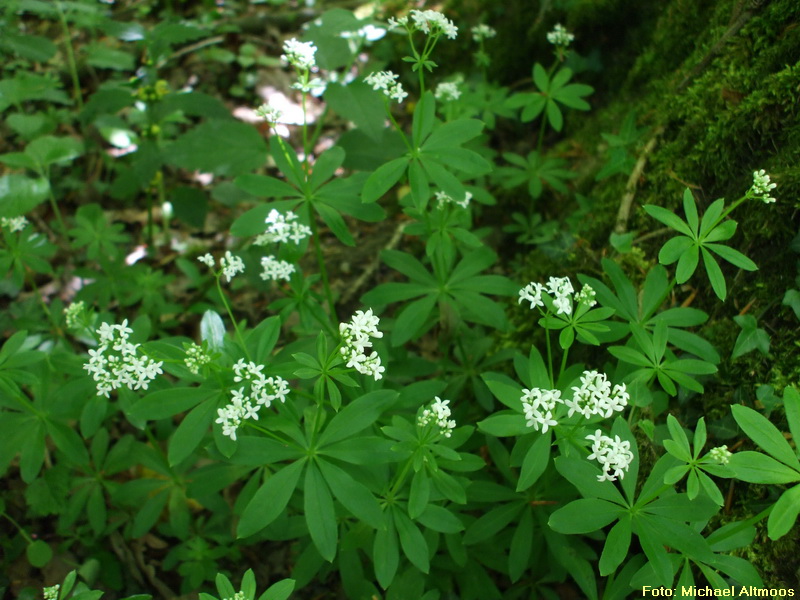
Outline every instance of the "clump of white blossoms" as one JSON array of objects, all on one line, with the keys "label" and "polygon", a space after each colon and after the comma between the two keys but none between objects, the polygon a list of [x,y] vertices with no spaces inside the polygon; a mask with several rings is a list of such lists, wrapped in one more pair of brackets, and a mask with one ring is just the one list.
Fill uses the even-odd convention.
[{"label": "clump of white blossoms", "polygon": [[753,184],[749,191],[749,192],[753,197],[761,200],[765,203],[775,203],[776,199],[770,196],[772,190],[776,188],[778,184],[771,183],[769,175],[763,169],[753,172]]},{"label": "clump of white blossoms", "polygon": [[287,243],[291,240],[295,244],[300,244],[302,240],[312,235],[312,231],[310,227],[299,222],[298,216],[292,211],[287,211],[285,215],[281,213],[276,209],[272,209],[266,218],[267,229],[265,233],[259,235],[254,242],[257,245],[265,245],[269,243]]},{"label": "clump of white blossoms", "polygon": [[391,71],[372,72],[363,80],[376,91],[380,90],[389,98],[398,102],[402,102],[408,95],[403,89],[402,85],[396,81],[399,76]]},{"label": "clump of white blossoms", "polygon": [[628,404],[630,396],[624,383],[613,387],[605,375],[596,371],[584,371],[580,379],[580,386],[572,387],[573,395],[572,399],[564,402],[569,409],[568,418],[576,412],[582,414],[585,418],[589,418],[593,415],[599,415],[605,418],[609,418],[616,412],[621,412]]},{"label": "clump of white blossoms", "polygon": [[547,390],[536,388],[530,390],[523,388],[523,395],[521,399],[523,406],[524,414],[527,421],[526,426],[534,428],[537,432],[541,424],[542,428],[542,433],[546,433],[550,427],[558,426],[558,422],[554,417],[554,412],[558,404],[563,404],[564,402],[560,397],[560,390]]},{"label": "clump of white blossoms", "polygon": [[372,347],[372,338],[383,338],[383,333],[377,329],[379,318],[373,314],[372,309],[369,309],[365,312],[358,310],[354,315],[349,323],[340,323],[339,329],[342,340],[342,346],[340,350],[348,368],[353,368],[361,374],[371,376],[376,380],[380,380],[385,369],[381,364],[381,360],[376,351],[372,351],[368,356],[367,350]]},{"label": "clump of white blossoms", "polygon": [[459,99],[461,95],[461,91],[456,82],[442,82],[437,85],[434,94],[435,98],[440,101],[454,101]]},{"label": "clump of white blossoms", "polygon": [[44,600],[57,600],[60,588],[60,584],[53,585],[55,586],[47,587],[43,588],[43,594]]},{"label": "clump of white blossoms", "polygon": [[417,31],[421,31],[427,35],[439,36],[443,34],[450,39],[455,39],[457,36],[458,29],[451,20],[447,19],[442,13],[432,10],[410,10],[410,16],[402,17],[398,19],[390,18],[388,21],[389,29],[392,30],[402,26],[410,33]]},{"label": "clump of white blossoms", "polygon": [[27,219],[23,216],[19,216],[15,217],[4,217],[0,218],[0,224],[3,228],[7,228],[11,233],[22,231],[27,227],[29,223]]},{"label": "clump of white blossoms", "polygon": [[215,422],[222,425],[222,433],[235,441],[237,430],[246,419],[258,420],[258,412],[263,407],[269,408],[272,402],[278,400],[284,404],[289,393],[288,382],[279,376],[267,377],[262,373],[264,366],[251,362],[246,363],[241,359],[233,365],[234,375],[234,382],[243,384],[238,388],[231,391],[231,403],[222,408],[218,409],[218,417]]},{"label": "clump of white blossoms", "polygon": [[272,281],[282,280],[289,281],[292,275],[296,270],[294,265],[286,261],[279,260],[273,256],[266,256],[261,259],[261,265],[263,269],[260,277],[264,280],[274,280]]},{"label": "clump of white blossoms", "polygon": [[565,48],[574,40],[574,35],[570,33],[559,23],[555,25],[553,31],[547,33],[547,38],[548,42],[558,47]]},{"label": "clump of white blossoms", "polygon": [[240,592],[236,592],[232,598],[226,598],[223,600],[245,600],[246,598],[246,594],[242,591],[238,591]]},{"label": "clump of white blossoms", "polygon": [[184,348],[186,355],[184,359],[184,363],[188,369],[192,374],[197,375],[203,366],[211,362],[211,357],[204,347],[194,343],[189,344],[184,344]]},{"label": "clump of white blossoms", "polygon": [[131,344],[128,339],[133,330],[127,326],[127,319],[118,325],[103,323],[97,331],[100,343],[97,349],[89,349],[90,360],[84,366],[96,382],[97,394],[108,398],[111,391],[118,389],[124,386],[132,390],[147,389],[150,382],[158,375],[163,373],[161,367],[163,362],[157,362],[141,354],[138,349],[140,344]]},{"label": "clump of white blossoms", "polygon": [[279,123],[283,116],[282,112],[278,109],[266,103],[263,104],[254,111],[256,115],[271,124],[275,124]]},{"label": "clump of white blossoms", "polygon": [[471,31],[474,41],[479,43],[487,39],[494,38],[496,35],[496,30],[490,26],[483,24],[481,24],[476,26],[472,27]]},{"label": "clump of white blossoms", "polygon": [[[226,251],[225,256],[220,259],[220,267],[228,282],[238,274],[244,272],[245,268],[243,260],[229,251]],[[206,253],[205,255],[198,257],[198,260],[213,269],[216,264],[214,257],[210,253]]]},{"label": "clump of white blossoms", "polygon": [[452,430],[456,427],[456,421],[451,419],[451,410],[449,406],[450,400],[441,400],[437,395],[434,401],[429,408],[424,409],[418,418],[418,427],[426,427],[431,423],[435,423],[439,428],[439,433],[445,437],[450,439]]},{"label": "clump of white blossoms", "polygon": [[718,463],[722,465],[727,465],[732,457],[732,453],[727,449],[727,445],[723,445],[718,447],[712,448],[709,452],[709,457]]},{"label": "clump of white blossoms", "polygon": [[459,206],[464,209],[468,208],[469,205],[472,198],[472,193],[467,191],[464,198],[461,200],[455,200],[450,196],[444,192],[440,191],[435,193],[435,197],[437,201],[437,206],[441,207],[449,203],[455,204]]},{"label": "clump of white blossoms", "polygon": [[594,435],[590,435],[585,438],[592,441],[592,452],[587,458],[591,460],[597,460],[603,468],[604,474],[598,476],[598,481],[616,481],[618,476],[621,480],[634,459],[629,441],[622,441],[618,435],[613,439],[603,434],[599,428]]},{"label": "clump of white blossoms", "polygon": [[85,304],[82,300],[78,302],[73,302],[63,310],[67,327],[71,329],[76,329],[83,326],[83,316],[85,308]]},{"label": "clump of white blossoms", "polygon": [[300,42],[295,38],[285,41],[283,47],[284,53],[280,58],[285,62],[301,70],[310,70],[316,67],[315,59],[316,47],[312,42]]},{"label": "clump of white blossoms", "polygon": [[556,310],[556,314],[572,315],[573,310],[573,301],[580,306],[586,306],[590,308],[596,305],[595,292],[589,285],[584,285],[578,294],[573,297],[574,289],[568,277],[559,278],[550,277],[546,286],[536,282],[531,282],[520,290],[518,302],[529,301],[531,309],[545,306],[543,295],[547,295]]}]

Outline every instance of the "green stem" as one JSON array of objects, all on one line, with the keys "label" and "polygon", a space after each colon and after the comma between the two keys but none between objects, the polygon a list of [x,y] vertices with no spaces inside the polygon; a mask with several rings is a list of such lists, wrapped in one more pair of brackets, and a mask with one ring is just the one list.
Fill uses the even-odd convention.
[{"label": "green stem", "polygon": [[25,540],[28,544],[32,544],[34,541],[31,537],[21,525],[9,515],[4,512],[0,514],[1,514],[17,528],[20,534]]},{"label": "green stem", "polygon": [[[52,185],[48,185],[48,195],[50,204],[55,215],[62,235],[66,238],[67,234],[67,230],[62,217],[61,212],[59,208],[55,197],[52,190]],[[41,176],[49,180],[48,174],[41,173]]]},{"label": "green stem", "polygon": [[[303,119],[302,131],[304,155],[303,160],[304,170],[308,176],[308,159],[309,155],[308,134],[308,127],[306,110],[307,92],[303,90],[301,96]],[[308,72],[306,71],[304,79],[305,79],[307,84],[308,76]]]},{"label": "green stem", "polygon": [[252,361],[236,320],[232,312],[231,308],[223,291],[221,284],[221,273],[215,274],[217,288],[224,306],[233,324],[237,339],[248,361]]},{"label": "green stem", "polygon": [[65,37],[65,45],[68,63],[72,79],[74,96],[79,108],[83,109],[83,103],[76,63],[71,40],[71,33],[60,0],[56,0],[56,5],[59,15],[60,20]]},{"label": "green stem", "polygon": [[555,383],[553,375],[553,365],[551,344],[550,337],[550,330],[545,327],[546,335],[546,347],[548,363],[548,370],[551,388],[552,389]]},{"label": "green stem", "polygon": [[566,368],[567,359],[568,357],[570,348],[569,347],[565,349],[564,349],[562,354],[562,358],[559,371],[559,379],[560,379],[564,372]]},{"label": "green stem", "polygon": [[302,451],[303,449],[296,443],[291,440],[286,439],[263,427],[255,423],[250,419],[244,420],[244,424],[257,430],[272,438],[282,444],[282,445],[289,446]]},{"label": "green stem", "polygon": [[389,492],[389,497],[394,498],[404,482],[413,461],[413,453],[407,460],[404,466],[396,478],[395,482]]},{"label": "green stem", "polygon": [[333,298],[329,283],[328,275],[319,239],[318,225],[317,225],[312,205],[308,201],[309,221],[312,231],[312,238],[314,243],[315,251],[322,280],[330,315],[334,320],[337,319],[335,309]]},{"label": "green stem", "polygon": [[390,120],[395,128],[400,134],[402,138],[404,143],[408,149],[413,156],[414,150],[406,135],[396,121],[391,112],[389,104],[389,100],[384,95],[384,99],[386,107],[386,111]]}]

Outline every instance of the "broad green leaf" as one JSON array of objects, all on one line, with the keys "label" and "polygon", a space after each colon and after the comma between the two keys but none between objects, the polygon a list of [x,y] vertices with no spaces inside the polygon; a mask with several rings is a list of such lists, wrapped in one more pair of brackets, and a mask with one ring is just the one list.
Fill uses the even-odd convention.
[{"label": "broad green leaf", "polygon": [[551,434],[549,430],[548,433],[540,435],[528,451],[523,461],[518,482],[515,491],[520,492],[525,490],[535,483],[544,471],[549,463],[551,440]]},{"label": "broad green leaf", "polygon": [[612,528],[608,533],[600,560],[599,565],[599,571],[602,576],[608,575],[614,572],[627,556],[630,545],[632,529],[630,515],[624,515],[620,519]]},{"label": "broad green leaf", "polygon": [[286,507],[298,483],[305,461],[299,460],[292,463],[273,474],[262,484],[245,508],[239,521],[236,532],[237,538],[244,538],[259,532],[277,518]]},{"label": "broad green leaf", "polygon": [[258,600],[288,600],[289,597],[294,589],[296,583],[294,579],[284,579],[272,585],[260,596]]},{"label": "broad green leaf", "polygon": [[428,573],[430,569],[429,560],[429,549],[426,541],[416,525],[400,510],[393,510],[394,520],[401,546],[405,555],[414,566],[424,573]]},{"label": "broad green leaf", "polygon": [[41,569],[49,563],[53,556],[52,548],[43,540],[35,540],[26,547],[26,556],[31,566]]},{"label": "broad green leaf", "polygon": [[727,293],[725,278],[718,264],[712,255],[705,248],[701,248],[702,252],[703,260],[707,275],[714,291],[718,298],[723,301],[725,300]]},{"label": "broad green leaf", "polygon": [[385,123],[386,116],[384,104],[380,94],[376,93],[371,86],[360,81],[356,81],[345,85],[337,83],[328,83],[324,96],[325,100],[331,109],[344,118],[354,123],[358,128],[375,141],[380,141],[385,130]]},{"label": "broad green leaf", "polygon": [[387,407],[397,398],[398,393],[391,390],[378,390],[366,394],[353,401],[333,417],[328,425],[320,435],[317,447],[321,448],[354,435],[373,424]]},{"label": "broad green leaf", "polygon": [[305,476],[304,505],[305,519],[313,542],[322,557],[327,561],[332,562],[336,554],[338,535],[338,526],[332,497],[328,486],[315,463],[309,463]]},{"label": "broad green leaf", "polygon": [[742,330],[737,337],[731,357],[735,359],[757,348],[761,354],[766,356],[769,352],[770,344],[770,335],[763,329],[757,327],[756,319],[751,315],[747,314],[734,316],[734,321],[740,326]]},{"label": "broad green leaf", "polygon": [[34,159],[41,169],[46,169],[49,165],[70,161],[82,155],[84,151],[83,143],[78,139],[67,137],[43,136],[31,142],[25,149],[25,153]]},{"label": "broad green leaf", "polygon": [[178,138],[168,147],[164,155],[169,163],[182,168],[212,173],[216,175],[230,177],[250,172],[262,166],[266,160],[267,148],[263,139],[255,128],[247,124],[232,120],[215,119],[204,122]]},{"label": "broad green leaf", "polygon": [[280,198],[293,197],[298,195],[298,191],[288,183],[270,176],[254,174],[245,174],[237,177],[234,182],[236,186],[250,194],[258,197],[271,198]]},{"label": "broad green leaf", "polygon": [[514,532],[509,550],[509,576],[513,582],[518,580],[524,573],[527,569],[529,564],[534,537],[532,509],[525,509]]},{"label": "broad green leaf", "polygon": [[216,401],[211,399],[203,402],[187,414],[178,426],[170,439],[168,447],[168,459],[171,466],[177,465],[192,453],[199,445],[212,422],[216,411]]},{"label": "broad green leaf", "polygon": [[482,421],[478,422],[478,429],[484,433],[498,437],[506,437],[524,435],[532,430],[526,426],[525,417],[521,414],[508,411],[501,411],[493,414]]},{"label": "broad green leaf", "polygon": [[704,247],[714,252],[728,262],[744,270],[751,271],[759,270],[757,266],[754,262],[738,251],[722,244],[710,243],[706,243]]},{"label": "broad green leaf", "polygon": [[695,243],[689,238],[685,236],[677,236],[667,241],[662,247],[658,255],[659,262],[664,265],[668,265],[678,261],[681,256]]},{"label": "broad green leaf", "polygon": [[653,205],[645,205],[643,208],[649,215],[674,230],[690,238],[693,237],[692,232],[686,222],[685,222],[672,212],[662,207]]},{"label": "broad green leaf", "polygon": [[748,451],[734,453],[730,460],[729,465],[738,479],[752,483],[771,484],[782,484],[800,481],[800,473],[761,453]]},{"label": "broad green leaf", "polygon": [[50,188],[49,182],[45,178],[33,179],[17,174],[11,174],[0,177],[0,216],[7,217],[16,217],[27,213],[47,199]]},{"label": "broad green leaf", "polygon": [[414,473],[411,481],[408,504],[408,513],[410,518],[414,519],[418,518],[421,513],[423,513],[428,504],[430,493],[430,481],[428,478],[426,470],[424,468]]},{"label": "broad green leaf", "polygon": [[771,540],[776,540],[788,533],[794,525],[800,512],[800,485],[789,489],[784,492],[775,504],[768,520],[768,534]]},{"label": "broad green leaf", "polygon": [[457,533],[464,530],[464,526],[460,519],[456,515],[446,508],[435,504],[428,504],[425,510],[416,520],[429,529],[443,533]]},{"label": "broad green leaf", "polygon": [[605,500],[594,498],[582,498],[571,502],[553,513],[550,517],[548,523],[553,530],[566,534],[590,533],[602,528],[620,517],[624,513],[621,507]]},{"label": "broad green leaf", "polygon": [[496,534],[506,527],[521,511],[525,507],[525,503],[515,502],[501,504],[490,509],[478,518],[467,530],[464,537],[464,545],[470,545],[475,544],[485,540]]},{"label": "broad green leaf", "polygon": [[387,192],[398,182],[405,171],[409,163],[409,158],[405,156],[387,162],[373,172],[366,181],[362,190],[361,199],[363,203],[368,203],[375,202]]},{"label": "broad green leaf", "polygon": [[770,455],[800,472],[800,463],[795,452],[778,429],[767,419],[756,411],[748,407],[739,404],[730,406],[735,419],[744,432],[759,446]]},{"label": "broad green leaf", "polygon": [[131,407],[128,413],[132,418],[147,420],[158,420],[168,418],[185,411],[218,394],[217,390],[205,388],[185,388],[173,388],[161,390],[148,394]]},{"label": "broad green leaf", "polygon": [[390,525],[378,530],[375,534],[372,556],[373,560],[376,578],[380,586],[384,589],[388,588],[394,579],[399,563],[399,548],[396,531],[393,524],[389,518]]},{"label": "broad green leaf", "polygon": [[696,245],[692,245],[679,257],[677,266],[676,267],[676,281],[680,284],[684,283],[694,274],[699,262],[699,247]]},{"label": "broad green leaf", "polygon": [[697,208],[692,192],[689,188],[685,188],[683,195],[683,204],[684,210],[688,224],[696,238],[698,234],[699,222]]},{"label": "broad green leaf", "polygon": [[435,307],[438,299],[435,294],[431,294],[407,304],[398,315],[392,333],[391,341],[393,346],[399,346],[410,340],[415,338],[422,334],[430,316]]},{"label": "broad green leaf", "polygon": [[374,496],[364,485],[352,478],[352,476],[344,470],[325,460],[318,460],[318,466],[334,497],[354,516],[358,519],[377,529],[381,528],[385,522],[380,506]]},{"label": "broad green leaf", "polygon": [[413,145],[417,148],[421,147],[426,138],[431,134],[435,121],[435,101],[432,91],[426,91],[419,100],[415,108],[412,123],[412,129]]},{"label": "broad green leaf", "polygon": [[485,124],[477,119],[459,119],[445,124],[435,129],[422,146],[421,149],[426,152],[433,152],[447,150],[461,145],[465,142],[479,135]]}]

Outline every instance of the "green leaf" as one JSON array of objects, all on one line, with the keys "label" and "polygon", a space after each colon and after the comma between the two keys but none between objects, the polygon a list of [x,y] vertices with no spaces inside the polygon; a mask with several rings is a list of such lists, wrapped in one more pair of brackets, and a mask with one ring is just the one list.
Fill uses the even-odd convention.
[{"label": "green leaf", "polygon": [[534,535],[532,510],[526,508],[523,512],[518,525],[514,532],[509,550],[509,576],[512,582],[517,581],[524,573],[527,569],[530,561]]},{"label": "green leaf", "polygon": [[527,452],[523,461],[518,482],[515,491],[520,492],[525,490],[535,483],[544,471],[549,463],[551,442],[551,435],[549,430],[548,433],[539,436]]},{"label": "green leaf", "polygon": [[698,234],[699,222],[697,208],[694,198],[689,188],[685,188],[683,195],[683,204],[684,210],[687,220],[687,222],[693,233],[696,239]]},{"label": "green leaf", "polygon": [[744,270],[751,271],[759,270],[757,266],[754,262],[738,251],[732,248],[720,244],[710,243],[706,243],[704,247],[714,252],[728,262]]},{"label": "green leaf", "polygon": [[354,435],[373,424],[387,407],[397,398],[398,393],[391,390],[378,390],[366,394],[353,401],[332,418],[330,422],[320,435],[317,447],[321,448]]},{"label": "green leaf", "polygon": [[239,521],[236,532],[237,538],[244,538],[259,532],[277,518],[286,507],[298,483],[305,461],[299,460],[290,464],[272,475],[261,485],[245,508]]},{"label": "green leaf", "polygon": [[218,391],[205,388],[171,388],[150,393],[133,405],[128,412],[131,418],[145,420],[158,420],[167,418],[183,412],[195,406],[205,400],[219,393]]},{"label": "green leaf", "polygon": [[29,562],[33,567],[42,568],[48,564],[52,558],[53,554],[52,550],[48,544],[42,540],[35,540],[26,547],[26,555]]},{"label": "green leaf", "polygon": [[778,429],[767,419],[756,411],[745,406],[736,404],[731,406],[731,410],[735,419],[744,432],[761,448],[776,459],[793,468],[800,471],[800,463],[795,452]]},{"label": "green leaf", "polygon": [[525,417],[521,414],[508,411],[501,411],[493,414],[482,421],[478,422],[478,429],[484,433],[498,437],[505,437],[518,436],[530,433],[531,429],[527,427]]},{"label": "green leaf", "polygon": [[800,512],[800,485],[789,489],[784,492],[775,504],[768,520],[768,534],[771,540],[776,540],[788,533],[794,525]]},{"label": "green leaf", "polygon": [[483,541],[495,535],[507,526],[525,507],[524,503],[516,502],[510,502],[495,506],[479,517],[467,530],[464,536],[464,545],[470,545],[475,544]]},{"label": "green leaf", "polygon": [[259,598],[259,600],[287,600],[294,589],[296,583],[294,579],[284,579],[269,587]]},{"label": "green leaf", "polygon": [[393,187],[399,180],[408,166],[409,162],[409,158],[405,156],[387,162],[373,172],[366,181],[362,190],[361,199],[363,203],[375,202]]},{"label": "green leaf", "polygon": [[454,534],[464,530],[464,526],[460,519],[448,509],[435,504],[428,504],[425,510],[416,520],[429,529],[435,531],[442,533]]},{"label": "green leaf", "polygon": [[689,226],[681,219],[671,211],[659,206],[651,205],[645,205],[643,208],[649,215],[674,230],[690,238],[693,238],[693,233]]},{"label": "green leaf", "polygon": [[630,515],[624,515],[620,519],[608,533],[600,560],[599,565],[599,571],[602,576],[606,576],[614,572],[627,556],[630,545],[632,529]]},{"label": "green leaf", "polygon": [[725,278],[718,264],[714,258],[705,248],[701,248],[705,268],[710,282],[715,293],[720,300],[724,301],[726,297],[727,293]]},{"label": "green leaf", "polygon": [[180,137],[167,148],[165,156],[169,163],[182,168],[212,173],[216,175],[230,177],[250,172],[262,166],[266,160],[267,148],[263,139],[256,129],[250,125],[232,120],[213,119],[202,123]]},{"label": "green leaf", "polygon": [[322,218],[331,231],[342,243],[348,246],[355,246],[355,242],[339,212],[333,208],[318,201],[313,207]]},{"label": "green leaf", "polygon": [[375,93],[371,86],[360,81],[355,81],[345,86],[338,83],[329,83],[325,90],[324,97],[330,108],[345,119],[351,121],[362,131],[376,142],[381,140],[385,127],[384,122],[386,118],[384,103],[380,94]]},{"label": "green leaf", "polygon": [[696,245],[691,245],[679,258],[676,270],[676,281],[680,284],[684,283],[694,274],[699,262],[699,247]]},{"label": "green leaf", "polygon": [[412,519],[416,519],[424,511],[427,506],[430,495],[430,481],[424,468],[414,473],[411,482],[408,504],[408,514]]},{"label": "green leaf", "polygon": [[415,108],[412,123],[412,135],[414,147],[419,148],[431,132],[435,121],[435,100],[432,92],[429,90],[422,95]]},{"label": "green leaf", "polygon": [[293,197],[298,195],[298,191],[292,186],[284,181],[269,176],[253,174],[245,174],[237,177],[234,181],[235,185],[248,193],[258,197],[271,198],[280,198]]},{"label": "green leaf", "polygon": [[389,587],[395,576],[399,563],[399,548],[396,531],[392,522],[389,518],[390,524],[386,527],[378,530],[375,535],[373,547],[373,560],[376,578],[380,586],[385,589]]},{"label": "green leaf", "polygon": [[31,142],[25,149],[25,153],[35,160],[41,169],[45,169],[53,164],[70,161],[82,155],[84,151],[83,143],[77,139],[69,137],[65,137],[43,136]]},{"label": "green leaf", "polygon": [[383,526],[383,514],[377,501],[368,488],[356,480],[347,472],[326,460],[318,460],[318,466],[334,497],[354,516],[377,530]]},{"label": "green leaf", "polygon": [[16,217],[27,213],[47,199],[50,188],[49,182],[45,179],[32,179],[22,175],[11,174],[0,177],[0,216],[7,217]]},{"label": "green leaf", "polygon": [[761,453],[748,451],[734,453],[730,460],[729,465],[738,479],[752,483],[775,484],[793,483],[800,480],[800,473]]},{"label": "green leaf", "polygon": [[405,306],[397,317],[392,333],[391,341],[393,346],[400,346],[406,342],[421,335],[430,315],[436,306],[438,298],[435,294],[430,294],[411,303]]},{"label": "green leaf", "polygon": [[171,466],[177,465],[190,455],[198,446],[208,431],[216,411],[216,402],[213,398],[203,402],[188,413],[178,426],[170,439],[168,447],[168,460]]},{"label": "green leaf", "polygon": [[310,463],[306,470],[304,496],[304,505],[305,519],[313,542],[322,557],[327,561],[332,562],[336,554],[338,535],[338,527],[331,493],[321,473],[314,463]]},{"label": "green leaf", "polygon": [[601,499],[591,498],[582,498],[571,502],[553,513],[550,517],[548,523],[553,530],[562,533],[569,534],[590,533],[602,528],[617,519],[623,512],[620,506]]},{"label": "green leaf", "polygon": [[414,566],[424,573],[428,573],[430,569],[429,560],[429,549],[426,541],[416,525],[400,510],[393,510],[394,520],[401,546],[405,555]]},{"label": "green leaf", "polygon": [[742,330],[737,337],[732,354],[731,358],[735,359],[757,348],[761,354],[766,356],[769,352],[770,344],[770,336],[765,330],[757,327],[756,319],[752,315],[747,314],[734,316],[734,321],[740,326]]},{"label": "green leaf", "polygon": [[661,264],[668,265],[677,261],[694,243],[689,237],[683,236],[676,236],[666,242],[659,252],[658,259]]},{"label": "green leaf", "polygon": [[444,151],[461,145],[465,142],[478,136],[484,127],[484,122],[473,119],[459,119],[447,123],[437,128],[428,138],[422,146],[421,149],[426,152]]}]

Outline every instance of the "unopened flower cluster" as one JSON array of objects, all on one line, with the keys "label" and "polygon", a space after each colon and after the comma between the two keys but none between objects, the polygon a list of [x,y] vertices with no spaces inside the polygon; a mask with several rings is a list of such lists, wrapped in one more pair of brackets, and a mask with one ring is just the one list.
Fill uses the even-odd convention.
[{"label": "unopened flower cluster", "polygon": [[238,591],[240,592],[236,592],[232,598],[226,598],[223,600],[245,600],[246,598],[246,594],[242,591]]},{"label": "unopened flower cluster", "polygon": [[496,30],[490,26],[483,24],[481,24],[476,26],[472,27],[471,31],[474,41],[479,43],[487,39],[494,38],[496,35]]},{"label": "unopened flower cluster", "polygon": [[722,465],[726,465],[729,463],[732,453],[728,450],[726,444],[718,447],[712,448],[709,452],[709,457],[718,463]]},{"label": "unopened flower cluster", "polygon": [[310,227],[299,222],[298,217],[293,211],[287,211],[285,215],[281,213],[276,209],[272,209],[266,218],[267,229],[265,233],[259,235],[254,242],[257,245],[265,245],[269,243],[287,243],[291,240],[295,244],[299,244],[304,239],[312,235],[312,231]]},{"label": "unopened flower cluster", "polygon": [[315,54],[317,49],[312,42],[301,42],[294,38],[284,42],[283,48],[284,53],[280,58],[285,62],[301,70],[310,70],[316,66],[315,59]]},{"label": "unopened flower cluster", "polygon": [[197,375],[202,367],[211,361],[211,357],[204,347],[194,343],[190,344],[184,344],[186,356],[184,359],[184,363],[188,369],[192,374]]},{"label": "unopened flower cluster", "polygon": [[546,294],[551,298],[557,314],[571,315],[573,308],[573,300],[579,305],[591,307],[596,306],[595,291],[588,285],[584,285],[579,293],[575,294],[573,298],[574,289],[568,277],[559,278],[550,277],[546,286],[536,282],[531,282],[519,291],[519,303],[526,301],[530,302],[531,309],[545,306],[542,294]]},{"label": "unopened flower cluster", "polygon": [[398,102],[402,102],[408,95],[403,89],[402,85],[396,81],[399,76],[391,71],[381,71],[379,72],[374,72],[365,77],[364,81],[376,91],[380,90],[389,98]]},{"label": "unopened flower cluster", "polygon": [[[244,263],[240,257],[233,255],[230,251],[226,251],[225,256],[220,259],[220,266],[225,277],[228,282],[238,274],[244,272],[245,268]],[[209,253],[205,254],[205,255],[198,257],[198,260],[213,269],[216,263],[214,257]]]},{"label": "unopened flower cluster", "polygon": [[456,82],[442,82],[437,85],[434,94],[436,100],[443,101],[454,101],[459,99],[461,95],[461,92]]},{"label": "unopened flower cluster", "polygon": [[456,421],[451,419],[451,410],[449,406],[450,400],[441,400],[437,395],[434,401],[429,408],[424,409],[418,419],[418,426],[425,427],[432,423],[439,427],[440,434],[449,439],[452,431],[456,426]]},{"label": "unopened flower cluster", "polygon": [[568,409],[567,419],[577,412],[587,419],[597,414],[603,418],[609,418],[616,412],[622,411],[628,403],[630,397],[624,384],[612,387],[605,374],[594,371],[584,371],[580,379],[580,386],[572,387],[573,395],[571,399],[561,399],[561,391],[536,388],[523,390],[521,399],[527,426],[538,430],[542,426],[542,433],[546,433],[548,429],[559,424],[555,415],[558,404],[564,404]]},{"label": "unopened flower cluster", "polygon": [[403,26],[410,32],[421,31],[427,35],[438,35],[443,34],[450,39],[455,39],[457,36],[458,29],[451,20],[447,19],[442,13],[432,10],[410,10],[410,16],[402,17],[398,19],[390,18],[388,22],[390,30]]},{"label": "unopened flower cluster", "polygon": [[27,219],[23,216],[18,216],[16,217],[4,217],[0,218],[0,224],[3,228],[7,228],[11,233],[22,231],[29,223]]},{"label": "unopened flower cluster", "polygon": [[57,600],[60,588],[60,584],[53,585],[55,586],[47,587],[43,588],[43,594],[44,600]]},{"label": "unopened flower cluster", "polygon": [[449,203],[455,204],[459,206],[464,209],[468,208],[468,207],[473,196],[471,192],[466,192],[465,197],[460,200],[455,200],[450,196],[444,192],[440,191],[435,193],[435,197],[437,201],[437,206],[441,207]]},{"label": "unopened flower cluster", "polygon": [[162,373],[162,362],[157,362],[142,355],[138,350],[139,344],[131,344],[128,339],[133,330],[127,326],[127,319],[119,325],[103,323],[97,331],[100,343],[97,349],[89,349],[90,361],[83,366],[92,376],[96,383],[97,395],[109,397],[110,392],[124,386],[132,390],[147,389],[150,382],[158,375]]},{"label": "unopened flower cluster", "polygon": [[342,337],[342,347],[340,351],[343,357],[347,361],[346,366],[354,369],[362,374],[371,376],[376,380],[380,380],[385,369],[381,364],[381,359],[374,350],[367,356],[368,349],[372,347],[372,338],[383,338],[383,333],[378,330],[379,318],[372,313],[372,308],[365,312],[357,311],[349,323],[340,323],[339,330]]},{"label": "unopened flower cluster", "polygon": [[83,301],[73,302],[63,310],[66,324],[69,329],[76,329],[83,326],[83,316],[85,308],[85,304]]},{"label": "unopened flower cluster", "polygon": [[278,124],[283,116],[281,111],[270,105],[265,103],[255,110],[256,115],[271,124]]},{"label": "unopened flower cluster", "polygon": [[755,198],[759,199],[768,204],[776,202],[775,198],[770,196],[772,190],[776,188],[777,184],[770,182],[770,177],[763,169],[753,172],[753,184],[750,191]]},{"label": "unopened flower cluster", "polygon": [[247,419],[258,420],[258,411],[263,407],[269,408],[274,400],[284,403],[289,393],[288,383],[280,376],[266,377],[263,373],[264,366],[251,362],[246,363],[241,359],[233,365],[234,375],[234,382],[243,384],[238,388],[231,391],[231,403],[218,410],[217,423],[222,425],[222,433],[235,441],[237,429]]},{"label": "unopened flower cluster", "polygon": [[592,452],[587,458],[591,460],[597,460],[603,468],[604,474],[598,476],[598,481],[616,481],[618,476],[621,480],[634,459],[629,441],[622,441],[618,435],[613,438],[603,435],[599,428],[594,435],[590,435],[585,438],[592,441]]},{"label": "unopened flower cluster", "polygon": [[296,270],[294,265],[286,261],[280,260],[273,256],[266,256],[261,259],[261,265],[263,269],[260,277],[264,280],[270,280],[275,281],[282,280],[289,281],[292,275]]},{"label": "unopened flower cluster", "polygon": [[547,38],[548,42],[556,46],[566,48],[574,39],[574,35],[570,33],[560,24],[556,24],[553,30],[547,34]]}]

